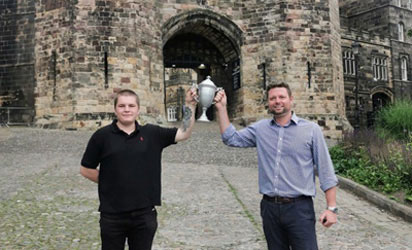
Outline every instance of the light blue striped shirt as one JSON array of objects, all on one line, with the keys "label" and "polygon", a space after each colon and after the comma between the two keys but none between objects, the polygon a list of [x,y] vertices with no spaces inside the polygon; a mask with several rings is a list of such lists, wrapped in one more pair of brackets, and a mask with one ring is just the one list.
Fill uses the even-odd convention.
[{"label": "light blue striped shirt", "polygon": [[232,124],[228,127],[222,135],[223,142],[228,146],[241,147],[257,147],[259,179],[259,189],[260,193],[270,196],[295,197],[302,195],[311,196],[316,196],[315,173],[315,168],[318,173],[321,189],[325,191],[337,185],[338,182],[323,134],[320,127],[313,122],[300,118],[293,114],[290,122],[285,126],[280,126],[272,119],[263,119],[241,130],[237,131]]}]

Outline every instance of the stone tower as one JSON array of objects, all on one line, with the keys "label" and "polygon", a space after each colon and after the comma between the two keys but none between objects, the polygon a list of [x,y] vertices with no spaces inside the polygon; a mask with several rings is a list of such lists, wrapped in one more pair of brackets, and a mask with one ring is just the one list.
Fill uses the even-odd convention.
[{"label": "stone tower", "polygon": [[[33,120],[37,126],[73,129],[96,127],[108,122],[112,117],[112,99],[115,92],[122,88],[134,89],[140,96],[143,119],[160,122],[165,120],[167,109],[166,105],[167,73],[172,69],[191,69],[199,76],[194,80],[200,82],[209,74],[217,86],[225,88],[228,96],[230,116],[233,120],[248,123],[267,115],[265,105],[264,87],[271,83],[282,81],[290,83],[295,99],[295,110],[297,114],[315,121],[323,127],[326,137],[334,139],[340,138],[346,123],[344,104],[339,14],[338,0],[289,0],[285,1],[267,0],[144,0],[140,1],[122,0],[45,0],[41,1],[20,0],[16,1],[3,1],[4,5],[13,2],[14,10],[1,12],[2,15],[19,16],[22,6],[28,6],[32,11],[32,15],[15,26],[34,35],[34,40],[27,40],[28,60],[32,62],[33,68],[31,77],[25,78],[26,106],[32,106],[35,113]],[[10,93],[19,89],[15,83],[2,80],[1,86],[10,85]],[[0,64],[7,64],[5,59]]]}]

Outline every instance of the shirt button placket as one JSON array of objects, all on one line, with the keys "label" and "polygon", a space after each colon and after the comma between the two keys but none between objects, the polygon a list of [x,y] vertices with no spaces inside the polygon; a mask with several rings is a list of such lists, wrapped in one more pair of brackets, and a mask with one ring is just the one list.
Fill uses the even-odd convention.
[{"label": "shirt button placket", "polygon": [[279,178],[280,166],[281,154],[283,143],[283,133],[284,129],[282,126],[279,130],[279,136],[277,144],[277,152],[275,165],[274,172],[274,187],[275,195],[279,196]]}]

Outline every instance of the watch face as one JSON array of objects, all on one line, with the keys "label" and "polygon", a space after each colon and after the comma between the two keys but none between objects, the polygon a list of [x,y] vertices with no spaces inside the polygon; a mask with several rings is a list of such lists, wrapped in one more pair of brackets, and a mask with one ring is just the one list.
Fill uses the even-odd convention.
[{"label": "watch face", "polygon": [[334,207],[336,208],[329,208],[327,209],[334,213],[337,214],[338,210],[338,208]]}]

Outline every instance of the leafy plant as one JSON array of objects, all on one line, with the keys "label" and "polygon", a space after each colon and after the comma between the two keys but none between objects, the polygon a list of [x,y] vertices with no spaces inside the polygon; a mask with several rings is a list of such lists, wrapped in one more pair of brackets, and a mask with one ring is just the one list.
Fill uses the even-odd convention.
[{"label": "leafy plant", "polygon": [[412,100],[402,100],[394,103],[394,104],[382,109],[379,113],[377,117],[377,130],[379,134],[383,137],[390,137],[399,140],[409,140],[412,133]]},{"label": "leafy plant", "polygon": [[412,204],[412,195],[407,195],[405,199],[407,202],[411,202]]},{"label": "leafy plant", "polygon": [[[409,164],[409,159],[405,158],[405,153],[396,149],[403,148],[409,148],[402,144],[391,144],[381,147],[381,153],[377,153],[371,154],[371,145],[367,143],[373,143],[374,139],[360,140],[363,136],[358,136],[358,140],[354,140],[348,137],[340,144],[330,149],[330,154],[334,163],[335,171],[340,175],[351,179],[356,182],[382,193],[391,194],[401,192],[406,194],[404,200],[412,202],[412,164]],[[410,153],[411,151],[405,150]]]}]

